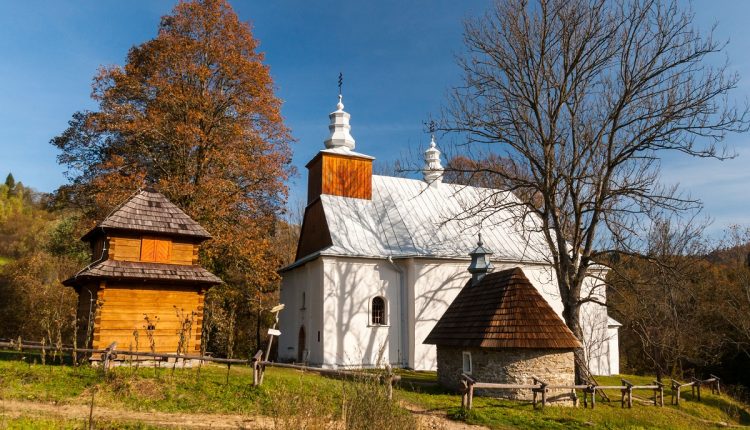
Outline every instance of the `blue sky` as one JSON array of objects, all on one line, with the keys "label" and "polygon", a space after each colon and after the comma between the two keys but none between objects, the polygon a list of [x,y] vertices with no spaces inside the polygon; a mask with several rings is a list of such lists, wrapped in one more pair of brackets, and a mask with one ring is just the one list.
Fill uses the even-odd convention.
[{"label": "blue sky", "polygon": [[[337,94],[336,79],[340,70],[345,74],[344,92],[346,109],[352,114],[352,133],[357,142],[357,150],[375,156],[378,160],[390,161],[420,149],[428,140],[421,123],[432,113],[438,113],[449,88],[459,83],[460,74],[454,59],[462,50],[462,20],[484,12],[491,0],[461,1],[430,0],[398,1],[277,0],[273,1],[232,1],[240,18],[251,23],[274,77],[286,121],[297,141],[293,146],[294,162],[301,172],[290,184],[292,203],[304,198],[306,176],[304,165],[321,147],[327,133],[328,113],[334,109]],[[51,191],[64,182],[63,169],[56,162],[57,153],[48,140],[63,131],[73,111],[96,108],[89,98],[91,79],[100,65],[122,64],[129,47],[154,37],[161,16],[170,12],[174,1],[134,0],[124,1],[5,1],[0,4],[0,176],[12,171],[16,179],[41,191]],[[750,225],[750,148],[747,135],[730,137],[727,143],[741,155],[737,159],[723,162],[671,156],[663,161],[663,180],[678,184],[705,203],[705,212],[714,219],[713,233],[732,223]],[[731,40],[726,52],[733,68],[744,77],[736,96],[750,99],[750,40],[747,29],[750,3],[743,0],[699,1],[694,4],[697,26],[706,29],[717,22],[716,37]]]}]

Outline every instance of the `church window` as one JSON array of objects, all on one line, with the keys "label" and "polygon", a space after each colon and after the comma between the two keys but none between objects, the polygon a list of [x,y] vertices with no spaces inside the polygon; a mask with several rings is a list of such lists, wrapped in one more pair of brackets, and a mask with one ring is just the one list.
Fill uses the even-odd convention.
[{"label": "church window", "polygon": [[381,297],[376,297],[372,299],[371,310],[371,321],[372,325],[386,325],[385,300]]},{"label": "church window", "polygon": [[462,351],[462,370],[464,374],[470,375],[472,372],[472,361],[471,352],[466,351]]}]

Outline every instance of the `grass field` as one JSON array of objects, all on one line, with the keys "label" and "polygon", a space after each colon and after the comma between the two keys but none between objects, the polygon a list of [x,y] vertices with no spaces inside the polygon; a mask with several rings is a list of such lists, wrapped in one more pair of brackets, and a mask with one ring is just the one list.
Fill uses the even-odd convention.
[{"label": "grass field", "polygon": [[[199,373],[197,368],[178,369],[172,374],[171,368],[115,368],[105,378],[98,368],[31,364],[6,357],[0,360],[0,400],[77,405],[88,405],[93,393],[98,407],[155,413],[195,413],[255,415],[293,419],[280,428],[301,427],[303,421],[339,420],[346,414],[347,428],[371,428],[375,416],[384,414],[384,401],[378,406],[382,394],[360,384],[320,377],[316,374],[286,369],[268,368],[262,387],[252,387],[252,371],[244,366],[232,367],[227,383],[226,367],[204,366]],[[750,425],[750,415],[746,407],[728,397],[705,394],[700,404],[687,393],[680,407],[668,405],[661,409],[646,403],[651,392],[636,392],[636,400],[632,409],[621,409],[619,403],[598,402],[595,410],[569,407],[548,407],[543,410],[535,410],[527,403],[476,397],[473,411],[463,413],[458,395],[446,392],[433,385],[435,374],[430,372],[401,372],[402,384],[395,392],[396,401],[406,403],[496,429],[648,429],[690,429]],[[81,422],[52,421],[41,418],[17,417],[3,421],[6,428],[76,428]],[[393,424],[390,428],[409,428],[408,414],[393,405],[394,410],[387,411]],[[125,424],[104,422],[97,428],[155,428],[135,423]],[[599,379],[600,384],[619,385],[619,377]],[[649,383],[652,378],[627,376],[635,384]],[[360,425],[348,425],[356,413],[362,413]],[[611,392],[611,399],[619,399],[619,393]],[[322,424],[306,428],[327,428]],[[664,399],[669,404],[669,390]],[[341,408],[348,408],[344,415]]]},{"label": "grass field", "polygon": [[[669,405],[671,391],[665,391],[665,405],[662,409],[652,405],[651,391],[635,391],[633,409],[622,409],[619,402],[620,394],[618,389],[607,393],[612,403],[598,401],[595,409],[564,407],[548,407],[543,410],[534,410],[532,404],[505,400],[475,397],[473,410],[465,414],[460,408],[460,398],[454,394],[447,394],[438,389],[423,388],[412,391],[401,390],[399,394],[402,398],[428,409],[438,409],[447,412],[449,416],[460,417],[470,423],[482,425],[497,429],[644,429],[691,429],[750,425],[750,414],[747,407],[726,396],[717,396],[702,392],[702,402],[695,401],[690,393],[684,394],[680,407]],[[649,385],[654,378],[629,375],[623,377],[638,385]],[[597,378],[599,385],[620,385],[620,376]],[[421,375],[416,379],[424,381],[425,377]],[[410,375],[405,375],[406,382],[411,379]]]}]

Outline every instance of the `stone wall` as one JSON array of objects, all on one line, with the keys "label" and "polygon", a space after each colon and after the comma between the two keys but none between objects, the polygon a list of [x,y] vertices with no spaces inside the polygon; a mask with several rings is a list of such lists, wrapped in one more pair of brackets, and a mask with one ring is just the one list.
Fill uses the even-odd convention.
[{"label": "stone wall", "polygon": [[[574,354],[571,350],[508,349],[495,350],[472,348],[462,349],[437,346],[438,381],[441,385],[458,391],[463,365],[462,351],[471,352],[472,362],[472,378],[479,382],[486,382],[516,384],[532,384],[532,375],[542,379],[551,385],[573,385],[575,381]],[[523,390],[476,390],[475,394],[523,400],[529,400],[533,397],[530,389]],[[570,390],[551,390],[548,394],[549,400],[570,400]]]}]

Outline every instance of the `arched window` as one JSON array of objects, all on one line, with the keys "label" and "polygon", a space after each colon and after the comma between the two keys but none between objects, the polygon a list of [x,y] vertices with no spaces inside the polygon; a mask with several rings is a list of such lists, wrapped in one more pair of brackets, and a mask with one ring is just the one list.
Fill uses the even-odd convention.
[{"label": "arched window", "polygon": [[371,321],[372,325],[382,325],[386,324],[385,300],[381,297],[376,297],[372,299],[371,308]]}]

